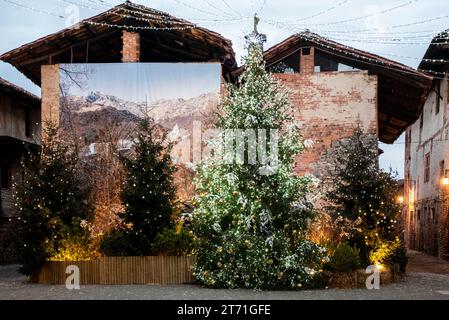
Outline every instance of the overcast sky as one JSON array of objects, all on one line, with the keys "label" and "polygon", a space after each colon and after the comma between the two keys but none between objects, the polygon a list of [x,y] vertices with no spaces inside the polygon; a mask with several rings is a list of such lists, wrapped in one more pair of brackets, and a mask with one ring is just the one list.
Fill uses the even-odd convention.
[{"label": "overcast sky", "polygon": [[[449,7],[449,0],[218,0],[142,0],[134,1],[191,21],[215,31],[232,40],[239,60],[244,54],[244,35],[250,33],[253,27],[251,16],[257,12],[261,18],[259,31],[266,34],[268,39],[267,48],[281,41],[295,32],[301,31],[307,28],[320,34],[329,36],[339,42],[388,57],[413,67],[417,67],[433,35],[449,27]],[[85,19],[124,1],[110,0],[0,0],[0,52],[5,52],[36,39],[64,28],[70,21],[66,16],[73,16],[73,10],[70,3],[77,3],[80,10],[80,18]],[[391,167],[403,175],[404,141],[402,136],[393,146],[380,145],[385,152],[380,159],[382,168]],[[39,95],[41,91],[12,67],[4,63],[0,63],[0,76],[25,88]]]}]

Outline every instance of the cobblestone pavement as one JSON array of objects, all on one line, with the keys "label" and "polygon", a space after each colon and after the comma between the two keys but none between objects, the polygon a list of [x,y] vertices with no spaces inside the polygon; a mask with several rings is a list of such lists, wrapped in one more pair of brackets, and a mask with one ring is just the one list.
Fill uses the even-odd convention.
[{"label": "cobblestone pavement", "polygon": [[388,299],[442,299],[449,300],[449,262],[415,252],[410,252],[410,263],[407,276],[400,282],[393,284],[381,286],[380,290],[355,289],[351,290],[340,290],[334,289],[302,291],[268,291],[260,292],[249,290],[226,290],[206,289],[194,285],[172,286],[145,286],[141,285],[109,286],[92,285],[88,286],[81,286],[81,290],[70,291],[63,286],[42,285],[26,283],[26,278],[16,272],[18,266],[0,266],[0,299],[71,299],[82,300],[105,299],[165,299],[169,300],[206,299],[237,299],[258,300],[271,299],[294,300],[303,299],[308,300],[312,299],[331,300],[358,300],[365,299],[369,300]]}]

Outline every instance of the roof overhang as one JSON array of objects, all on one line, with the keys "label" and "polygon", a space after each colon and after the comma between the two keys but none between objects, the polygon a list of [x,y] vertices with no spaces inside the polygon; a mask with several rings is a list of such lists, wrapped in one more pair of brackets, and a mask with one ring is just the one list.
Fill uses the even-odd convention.
[{"label": "roof overhang", "polygon": [[[303,47],[312,46],[316,49],[335,57],[344,63],[378,76],[378,114],[379,136],[380,141],[391,144],[404,132],[406,128],[418,119],[432,84],[432,77],[429,76],[410,67],[382,57],[335,42],[310,32],[304,32],[290,37],[264,52],[264,59],[268,67],[291,55]],[[233,72],[235,78],[242,73],[244,66],[243,66]]]},{"label": "roof overhang", "polygon": [[448,42],[449,34],[449,29],[438,34],[433,38],[431,43],[426,51],[418,69],[422,70],[426,70],[429,74],[439,78],[445,78],[447,73],[449,57],[449,46]]},{"label": "roof overhang", "polygon": [[35,109],[40,109],[40,98],[18,86],[9,82],[2,78],[0,78],[0,92],[12,98],[14,102],[12,105],[13,109],[15,107]]},{"label": "roof overhang", "polygon": [[[36,84],[40,86],[41,80],[41,66],[47,64],[70,63],[90,63],[121,62],[122,42],[121,38],[123,30],[139,32],[141,36],[141,62],[221,62],[223,66],[223,74],[227,74],[234,70],[237,66],[231,41],[212,31],[195,25],[189,21],[171,16],[166,13],[149,8],[144,6],[126,2],[96,16],[86,19],[75,25],[27,44],[1,55],[0,60],[10,63]],[[173,27],[188,27],[183,29]]]}]

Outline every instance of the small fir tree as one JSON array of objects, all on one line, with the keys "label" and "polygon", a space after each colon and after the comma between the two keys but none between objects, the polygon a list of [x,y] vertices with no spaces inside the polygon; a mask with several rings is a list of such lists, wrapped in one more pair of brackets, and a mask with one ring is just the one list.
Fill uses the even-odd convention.
[{"label": "small fir tree", "polygon": [[[294,158],[304,147],[297,130],[292,124],[292,108],[288,101],[288,94],[279,82],[275,81],[265,70],[261,50],[257,45],[251,44],[245,66],[245,70],[237,86],[229,86],[227,96],[223,98],[222,113],[219,117],[218,126],[222,130],[244,129],[253,129],[259,141],[266,139],[267,159],[279,158],[276,166],[269,166],[259,158],[252,164],[239,162],[235,159],[230,162],[223,153],[213,161],[205,161],[199,166],[196,181],[197,195],[194,200],[195,206],[192,224],[198,245],[197,261],[193,271],[198,282],[207,286],[234,288],[238,287],[262,289],[295,289],[313,286],[319,274],[324,254],[323,249],[307,239],[308,222],[314,215],[313,207],[308,198],[311,178],[295,176],[293,172]],[[271,151],[270,144],[276,142],[261,133],[258,129],[279,130],[278,155]],[[245,143],[244,152],[246,156],[258,148]]]},{"label": "small fir tree", "polygon": [[82,220],[89,217],[90,208],[86,200],[88,190],[82,188],[77,173],[77,155],[76,148],[68,145],[59,138],[57,126],[48,123],[45,130],[40,153],[29,151],[21,162],[22,168],[20,175],[15,179],[14,188],[14,198],[15,204],[18,209],[18,217],[15,222],[17,230],[17,252],[22,265],[21,272],[28,275],[39,268],[44,262],[55,256],[61,257],[60,250],[68,250],[65,245],[75,239],[85,243],[89,236],[88,231],[82,228]]},{"label": "small fir tree", "polygon": [[392,174],[381,170],[378,165],[378,148],[376,136],[363,133],[359,127],[352,137],[340,144],[336,149],[333,166],[329,175],[330,180],[328,184],[329,188],[325,195],[329,204],[327,209],[334,218],[339,221],[347,221],[356,227],[347,235],[347,239],[350,244],[360,250],[361,259],[364,264],[388,262],[389,259],[393,259],[395,254],[402,244],[398,225],[401,207],[396,198],[399,189],[397,182]]},{"label": "small fir tree", "polygon": [[151,254],[153,242],[157,235],[167,228],[172,227],[174,213],[176,205],[176,190],[173,179],[176,169],[171,160],[169,151],[171,146],[166,144],[166,131],[157,126],[149,117],[145,117],[139,124],[137,137],[132,156],[121,156],[125,172],[125,180],[122,187],[121,197],[125,210],[123,217],[123,223],[129,227],[122,231],[115,231],[107,237],[103,243],[105,253],[111,255],[147,255]]}]

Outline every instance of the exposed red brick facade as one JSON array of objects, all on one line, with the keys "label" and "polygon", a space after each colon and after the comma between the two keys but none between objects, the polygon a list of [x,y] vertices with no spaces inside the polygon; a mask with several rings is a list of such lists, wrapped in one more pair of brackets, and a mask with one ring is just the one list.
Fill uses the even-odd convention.
[{"label": "exposed red brick facade", "polygon": [[351,136],[359,124],[364,132],[377,137],[377,76],[370,75],[366,72],[322,72],[324,73],[276,74],[276,78],[280,79],[290,90],[290,99],[295,109],[295,118],[300,127],[300,132],[304,139],[311,139],[315,144],[299,156],[296,162],[295,172],[301,175],[311,173],[320,178],[324,173],[325,168],[332,154],[332,148],[337,141]]},{"label": "exposed red brick facade", "polygon": [[315,65],[315,50],[314,46],[309,48],[303,48],[301,49],[300,60],[300,72],[304,74],[312,74],[314,73]]}]

